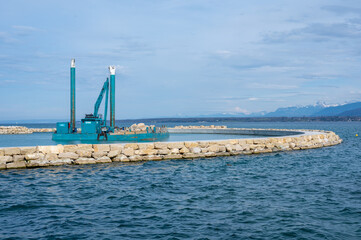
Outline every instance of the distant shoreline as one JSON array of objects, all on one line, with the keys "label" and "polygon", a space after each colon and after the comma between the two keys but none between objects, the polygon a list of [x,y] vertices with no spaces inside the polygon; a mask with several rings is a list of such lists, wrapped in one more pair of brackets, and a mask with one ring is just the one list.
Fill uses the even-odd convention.
[{"label": "distant shoreline", "polygon": [[[185,118],[152,118],[115,120],[118,122],[155,122],[159,123],[179,122],[232,122],[347,122],[351,121],[353,122],[357,122],[361,121],[361,117],[356,117],[334,116],[327,116],[323,117],[199,117],[191,118],[193,117]],[[0,125],[11,125],[34,124],[54,124],[59,120],[55,120],[20,120],[8,121],[0,122]]]},{"label": "distant shoreline", "polygon": [[238,122],[328,122],[333,121],[331,122],[336,122],[345,121],[343,122],[352,121],[361,121],[361,117],[341,117],[337,116],[335,117],[248,117],[208,117],[202,118],[204,117],[194,118],[160,118],[140,119],[136,119],[118,120],[121,121],[138,121],[144,120],[148,121],[167,122],[199,122],[203,121],[208,122],[214,122],[218,121],[231,122],[237,121]]}]

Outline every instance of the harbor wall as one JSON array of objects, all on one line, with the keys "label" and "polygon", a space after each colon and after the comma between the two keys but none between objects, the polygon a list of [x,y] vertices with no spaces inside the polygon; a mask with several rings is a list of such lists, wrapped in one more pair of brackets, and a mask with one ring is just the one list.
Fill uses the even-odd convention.
[{"label": "harbor wall", "polygon": [[[174,128],[169,130],[172,134],[179,133],[197,133],[248,134],[270,136],[272,137],[258,138],[221,140],[199,141],[171,142],[132,143],[120,144],[87,144],[22,147],[0,148],[0,169],[27,168],[54,166],[69,164],[89,164],[119,162],[129,162],[159,160],[182,159],[190,159],[223,156],[256,154],[309,149],[332,146],[343,142],[335,132],[310,130],[290,130],[268,129],[245,129],[227,128],[223,129],[205,128],[196,128],[188,129]],[[280,137],[273,137],[278,134],[284,135]],[[284,136],[288,134],[298,134],[291,136]]]}]

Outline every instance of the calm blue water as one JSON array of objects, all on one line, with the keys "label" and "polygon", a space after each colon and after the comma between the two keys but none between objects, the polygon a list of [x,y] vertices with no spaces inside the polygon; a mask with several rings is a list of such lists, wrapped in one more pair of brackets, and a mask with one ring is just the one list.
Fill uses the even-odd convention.
[{"label": "calm blue water", "polygon": [[[54,145],[61,144],[72,144],[87,143],[91,144],[104,143],[123,143],[125,142],[113,141],[110,142],[106,141],[54,141],[52,139],[52,133],[32,133],[34,134],[14,135],[0,135],[0,147],[30,146]],[[259,138],[260,136],[243,135],[227,134],[228,135],[222,134],[170,134],[169,138],[162,140],[165,141],[175,141],[212,140],[230,139],[245,138]]]},{"label": "calm blue water", "polygon": [[226,123],[228,127],[301,128],[333,130],[344,139],[344,143],[333,147],[301,151],[245,156],[224,157],[194,160],[182,160],[158,161],[130,164],[117,163],[81,166],[71,166],[18,170],[0,171],[0,239],[200,239],[361,239],[361,139],[354,134],[361,133],[361,123],[350,122],[330,123],[326,122],[306,123]]}]

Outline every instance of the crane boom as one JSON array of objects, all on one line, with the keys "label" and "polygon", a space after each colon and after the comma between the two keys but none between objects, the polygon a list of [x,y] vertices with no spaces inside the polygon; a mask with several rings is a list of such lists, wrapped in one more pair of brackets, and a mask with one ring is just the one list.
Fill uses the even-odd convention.
[{"label": "crane boom", "polygon": [[109,78],[107,78],[106,82],[108,83],[107,86],[106,94],[105,99],[105,104],[104,115],[104,119],[103,126],[106,126],[107,117],[108,105],[109,100],[108,102],[108,100],[109,96],[108,98],[109,92]]},{"label": "crane boom", "polygon": [[98,114],[99,108],[103,99],[104,95],[105,92],[106,94],[105,107],[104,122],[106,122],[107,108],[108,97],[109,87],[109,78],[107,78],[107,79],[104,83],[99,95],[94,106],[94,115],[95,117],[99,117]]}]

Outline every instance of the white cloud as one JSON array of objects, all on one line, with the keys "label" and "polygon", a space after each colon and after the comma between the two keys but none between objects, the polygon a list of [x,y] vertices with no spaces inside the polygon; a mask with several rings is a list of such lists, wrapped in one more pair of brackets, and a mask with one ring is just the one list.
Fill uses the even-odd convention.
[{"label": "white cloud", "polygon": [[14,25],[16,26],[12,26],[12,28],[13,28],[20,31],[25,31],[30,32],[34,31],[38,31],[40,30],[34,27],[28,26]]},{"label": "white cloud", "polygon": [[117,65],[115,66],[116,70],[116,73],[125,74],[127,74],[129,72],[129,68],[125,66],[121,65]]},{"label": "white cloud", "polygon": [[216,51],[216,54],[222,57],[227,58],[233,55],[234,54],[230,51],[226,50],[218,50],[220,51]]},{"label": "white cloud", "polygon": [[263,84],[259,83],[253,83],[249,85],[250,88],[261,89],[274,89],[281,90],[296,89],[299,87],[295,85],[277,84],[266,84],[268,83]]},{"label": "white cloud", "polygon": [[0,32],[0,42],[3,41],[1,42],[8,43],[14,43],[19,41],[17,39],[12,37],[9,33],[5,32]]},{"label": "white cloud", "polygon": [[232,110],[235,110],[233,111],[237,113],[250,114],[250,112],[248,110],[240,108],[241,107],[236,107]]},{"label": "white cloud", "polygon": [[15,80],[10,80],[6,79],[8,80],[0,80],[0,85],[6,85],[18,82]]}]

